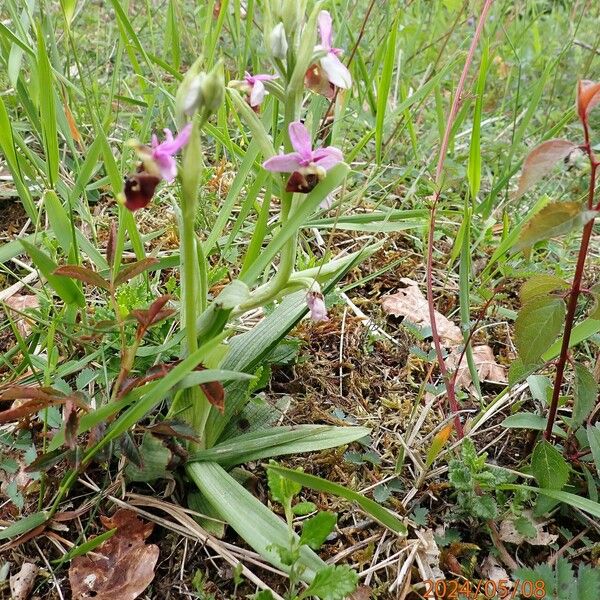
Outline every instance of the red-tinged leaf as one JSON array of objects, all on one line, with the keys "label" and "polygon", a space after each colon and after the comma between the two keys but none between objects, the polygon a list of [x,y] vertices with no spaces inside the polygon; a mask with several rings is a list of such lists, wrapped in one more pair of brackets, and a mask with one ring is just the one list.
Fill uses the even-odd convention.
[{"label": "red-tinged leaf", "polygon": [[145,334],[148,328],[171,316],[176,312],[172,309],[165,309],[164,306],[172,297],[168,295],[164,295],[159,298],[147,309],[136,309],[131,311],[130,316],[136,319],[139,323],[136,335],[137,339],[141,340]]},{"label": "red-tinged leaf", "polygon": [[110,290],[110,283],[94,271],[85,267],[77,265],[65,265],[55,269],[54,274],[68,277],[106,290]]},{"label": "red-tinged leaf", "polygon": [[524,161],[518,187],[516,194],[517,198],[521,196],[532,186],[549,173],[558,162],[565,159],[572,152],[577,148],[576,144],[564,139],[552,139],[542,143],[534,148],[528,155]]},{"label": "red-tinged leaf", "polygon": [[587,123],[587,117],[592,108],[600,102],[600,82],[595,82],[587,80],[579,80],[577,88],[577,109],[581,121]]},{"label": "red-tinged leaf", "polygon": [[115,280],[115,285],[117,286],[122,284],[139,275],[159,262],[156,258],[148,257],[143,259],[126,265],[118,274]]},{"label": "red-tinged leaf", "polygon": [[144,428],[149,432],[158,437],[173,437],[183,439],[197,443],[200,441],[196,434],[194,429],[186,423],[172,420],[166,420]]},{"label": "red-tinged leaf", "polygon": [[584,225],[597,216],[597,211],[587,210],[578,202],[556,202],[548,205],[536,214],[525,224],[515,245],[513,250],[521,250],[532,247],[536,242],[556,237],[584,227]]},{"label": "red-tinged leaf", "polygon": [[135,388],[150,382],[161,378],[167,375],[169,372],[177,363],[161,363],[151,367],[145,376],[139,377],[128,378],[124,380],[119,391],[119,398],[125,395]]},{"label": "red-tinged leaf", "polygon": [[29,400],[35,400],[39,402],[49,402],[53,400],[55,394],[48,393],[48,392],[37,387],[14,385],[0,392],[0,401]]},{"label": "red-tinged leaf", "polygon": [[110,226],[106,249],[106,258],[110,269],[114,268],[114,263],[116,250],[117,238],[117,227],[116,222],[112,219]]},{"label": "red-tinged leaf", "polygon": [[209,403],[213,406],[222,414],[224,413],[225,405],[225,393],[223,385],[217,381],[200,384],[200,386]]},{"label": "red-tinged leaf", "polygon": [[72,398],[68,398],[65,402],[63,413],[63,417],[65,424],[65,442],[69,449],[74,450],[77,445],[77,432],[79,423],[79,419],[76,408],[76,404]]}]

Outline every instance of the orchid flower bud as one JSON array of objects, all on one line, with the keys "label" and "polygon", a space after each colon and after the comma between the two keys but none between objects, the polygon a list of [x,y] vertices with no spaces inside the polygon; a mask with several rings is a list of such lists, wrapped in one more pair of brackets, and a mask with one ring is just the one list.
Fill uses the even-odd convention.
[{"label": "orchid flower bud", "polygon": [[218,62],[208,74],[200,70],[201,59],[198,59],[186,74],[176,94],[176,108],[177,120],[181,124],[187,121],[196,112],[200,112],[204,118],[217,111],[224,100],[225,88],[222,65]]},{"label": "orchid flower bud", "polygon": [[202,81],[201,86],[201,92],[203,103],[200,109],[205,108],[210,113],[216,112],[224,101],[225,91],[225,85],[222,65],[219,61],[205,77]]},{"label": "orchid flower bud", "polygon": [[273,58],[283,60],[287,57],[288,45],[284,26],[282,22],[279,22],[272,30],[270,36],[270,49]]}]

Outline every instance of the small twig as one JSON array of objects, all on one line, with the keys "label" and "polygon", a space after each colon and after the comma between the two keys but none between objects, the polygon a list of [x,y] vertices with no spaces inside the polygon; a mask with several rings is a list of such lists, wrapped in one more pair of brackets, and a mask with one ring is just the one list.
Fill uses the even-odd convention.
[{"label": "small twig", "polygon": [[516,562],[510,555],[507,550],[500,538],[498,530],[495,525],[492,521],[488,521],[488,526],[490,530],[490,535],[495,546],[498,551],[499,556],[506,566],[513,572],[519,568],[519,566]]},{"label": "small twig", "polygon": [[573,546],[590,531],[589,527],[583,530],[573,538],[570,540],[555,553],[550,557],[547,563],[549,566],[554,567],[557,561],[566,551],[568,549]]}]

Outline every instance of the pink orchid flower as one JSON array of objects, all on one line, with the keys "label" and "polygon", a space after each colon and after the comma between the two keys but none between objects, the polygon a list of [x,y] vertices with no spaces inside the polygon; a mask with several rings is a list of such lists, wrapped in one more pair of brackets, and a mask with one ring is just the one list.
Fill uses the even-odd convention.
[{"label": "pink orchid flower", "polygon": [[310,318],[316,322],[329,320],[323,296],[320,292],[312,290],[306,294],[306,300],[310,313]]},{"label": "pink orchid flower", "polygon": [[262,103],[267,93],[263,81],[271,81],[277,79],[277,75],[260,74],[252,75],[246,71],[244,79],[250,89],[249,102],[251,107],[257,107]]},{"label": "pink orchid flower", "polygon": [[351,87],[352,83],[352,78],[349,71],[339,58],[342,52],[342,49],[332,47],[333,40],[332,19],[328,11],[323,10],[319,13],[318,20],[318,25],[321,37],[321,44],[316,47],[316,50],[325,51],[326,55],[320,59],[320,63],[330,83],[340,88],[347,89]]},{"label": "pink orchid flower", "polygon": [[152,139],[150,159],[154,162],[162,178],[168,182],[172,182],[175,178],[177,174],[177,163],[173,157],[188,143],[192,129],[192,124],[188,123],[175,138],[169,128],[164,129],[165,137],[165,141],[159,143],[156,135],[153,134]]},{"label": "pink orchid flower", "polygon": [[310,135],[305,126],[299,120],[289,124],[288,130],[291,143],[295,151],[287,154],[281,154],[270,158],[263,163],[264,168],[272,172],[310,174],[316,174],[322,177],[324,173],[343,160],[343,153],[337,148],[332,146],[313,150]]}]

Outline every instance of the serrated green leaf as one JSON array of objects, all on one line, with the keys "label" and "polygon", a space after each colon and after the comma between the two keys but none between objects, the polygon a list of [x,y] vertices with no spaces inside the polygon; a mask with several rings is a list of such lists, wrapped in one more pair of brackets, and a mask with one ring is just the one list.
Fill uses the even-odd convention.
[{"label": "serrated green leaf", "polygon": [[561,490],[567,482],[569,475],[569,467],[566,461],[560,452],[551,444],[545,440],[540,440],[534,449],[532,456],[531,466],[533,475],[538,483],[541,487],[556,490]]},{"label": "serrated green leaf", "polygon": [[582,205],[578,202],[556,202],[548,205],[532,217],[523,228],[517,242],[514,246],[513,250],[522,250],[530,247],[537,242],[559,236],[581,228],[588,222],[597,216],[597,211],[584,210]]},{"label": "serrated green leaf", "polygon": [[598,397],[598,384],[589,370],[584,366],[580,364],[575,364],[575,371],[576,376],[575,383],[575,389],[573,411],[573,421],[575,426],[580,426],[590,414],[596,404]]},{"label": "serrated green leaf", "polygon": [[485,520],[490,520],[496,518],[498,514],[498,508],[496,502],[492,496],[486,495],[474,496],[472,504],[475,515]]},{"label": "serrated green leaf", "polygon": [[527,279],[522,286],[520,290],[520,296],[522,304],[526,304],[539,296],[545,296],[557,290],[566,290],[570,287],[566,281],[556,276],[548,274],[537,274]]},{"label": "serrated green leaf", "polygon": [[356,589],[358,582],[358,574],[347,566],[330,565],[318,571],[311,585],[300,596],[300,600],[314,595],[322,600],[344,600]]},{"label": "serrated green leaf", "polygon": [[572,567],[566,558],[560,557],[556,563],[555,576],[555,590],[557,600],[573,600],[576,592],[577,586]]},{"label": "serrated green leaf", "polygon": [[515,342],[520,357],[525,364],[535,363],[540,357],[552,344],[559,334],[563,324],[565,312],[565,302],[559,298],[540,296],[522,307],[515,322]]},{"label": "serrated green leaf", "polygon": [[300,538],[300,542],[309,546],[314,550],[319,549],[329,535],[333,530],[337,522],[337,515],[334,513],[323,511],[304,522]]},{"label": "serrated green leaf", "polygon": [[590,567],[580,563],[578,574],[577,589],[577,600],[597,600],[600,596],[600,569]]},{"label": "serrated green leaf", "polygon": [[531,520],[524,516],[521,516],[514,521],[514,524],[516,531],[526,538],[535,538],[537,534],[537,530],[535,526]]}]

